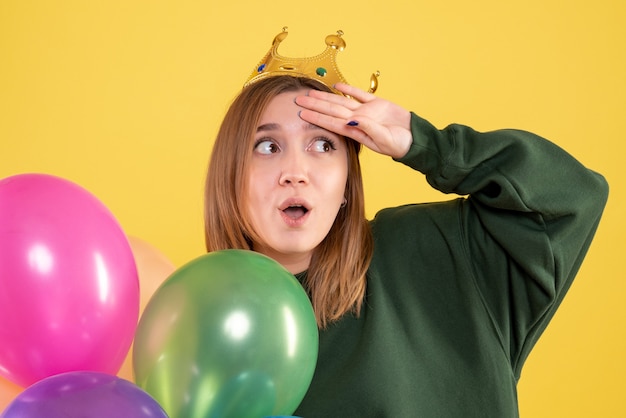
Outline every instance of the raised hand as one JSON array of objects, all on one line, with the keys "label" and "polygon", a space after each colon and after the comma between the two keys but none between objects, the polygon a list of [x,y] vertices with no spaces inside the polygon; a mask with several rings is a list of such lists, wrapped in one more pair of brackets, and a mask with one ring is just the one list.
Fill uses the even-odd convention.
[{"label": "raised hand", "polygon": [[355,87],[339,83],[334,88],[351,97],[314,90],[310,90],[307,95],[296,97],[296,103],[304,108],[300,113],[300,117],[306,121],[338,134],[349,137],[357,141],[376,152],[396,158],[400,158],[407,153],[412,141],[410,126],[410,112],[398,105]]}]

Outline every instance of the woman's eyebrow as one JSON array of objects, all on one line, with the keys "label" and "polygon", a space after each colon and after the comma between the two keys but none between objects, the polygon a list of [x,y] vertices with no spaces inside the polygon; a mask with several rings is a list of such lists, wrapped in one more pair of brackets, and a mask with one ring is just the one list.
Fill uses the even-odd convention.
[{"label": "woman's eyebrow", "polygon": [[[259,132],[263,132],[277,130],[280,128],[280,124],[276,123],[267,123],[258,126],[256,131]],[[311,123],[307,123],[305,126],[306,129],[313,130],[326,130],[326,129]]]},{"label": "woman's eyebrow", "polygon": [[266,123],[268,124],[264,124],[257,127],[257,132],[261,132],[268,131],[276,130],[278,129],[280,125],[276,123]]}]

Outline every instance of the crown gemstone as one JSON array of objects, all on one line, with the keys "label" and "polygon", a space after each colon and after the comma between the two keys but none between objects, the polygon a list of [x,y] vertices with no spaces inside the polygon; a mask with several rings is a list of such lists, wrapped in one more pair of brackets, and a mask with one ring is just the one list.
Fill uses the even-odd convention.
[{"label": "crown gemstone", "polygon": [[316,74],[320,76],[320,77],[324,77],[327,73],[327,71],[326,69],[322,67],[318,67],[316,70]]},{"label": "crown gemstone", "polygon": [[258,67],[257,72],[261,73],[262,72],[265,70],[266,66],[265,62],[264,64],[262,64]]}]

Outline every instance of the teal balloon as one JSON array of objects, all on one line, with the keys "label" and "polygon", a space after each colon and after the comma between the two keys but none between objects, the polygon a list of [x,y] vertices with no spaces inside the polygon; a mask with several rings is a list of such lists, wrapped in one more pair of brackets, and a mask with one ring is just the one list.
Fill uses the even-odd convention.
[{"label": "teal balloon", "polygon": [[140,319],[135,336],[133,352],[133,366],[136,384],[153,397],[170,416],[180,418],[237,418],[291,415],[299,405],[310,385],[317,359],[319,343],[318,328],[309,298],[299,282],[277,262],[261,254],[243,250],[223,250],[209,253],[193,260],[174,272],[152,296]]}]

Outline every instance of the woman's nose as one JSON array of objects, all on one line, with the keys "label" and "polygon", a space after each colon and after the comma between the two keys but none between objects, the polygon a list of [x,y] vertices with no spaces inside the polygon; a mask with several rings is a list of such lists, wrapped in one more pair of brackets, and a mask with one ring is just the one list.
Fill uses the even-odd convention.
[{"label": "woman's nose", "polygon": [[291,155],[284,159],[279,180],[279,184],[284,185],[298,185],[307,184],[309,180],[306,160],[303,156],[295,155]]}]

